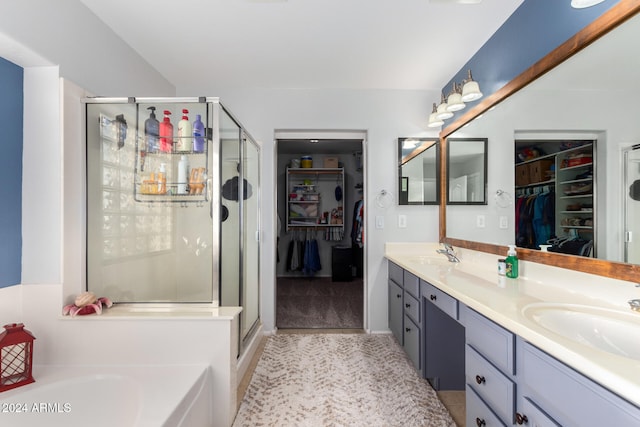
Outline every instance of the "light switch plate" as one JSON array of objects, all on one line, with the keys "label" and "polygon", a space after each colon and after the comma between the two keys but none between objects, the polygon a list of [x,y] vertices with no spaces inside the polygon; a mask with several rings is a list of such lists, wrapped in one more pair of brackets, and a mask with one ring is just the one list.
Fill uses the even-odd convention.
[{"label": "light switch plate", "polygon": [[476,224],[477,228],[484,228],[485,226],[485,215],[477,215],[476,220]]},{"label": "light switch plate", "polygon": [[380,216],[376,216],[376,219],[375,224],[377,229],[383,229],[384,227],[384,216],[378,215]]},{"label": "light switch plate", "polygon": [[403,215],[398,215],[398,227],[401,228],[406,228],[407,226],[407,220],[406,215],[401,214]]},{"label": "light switch plate", "polygon": [[508,217],[506,216],[500,216],[499,221],[499,228],[503,229],[507,229],[508,227]]}]

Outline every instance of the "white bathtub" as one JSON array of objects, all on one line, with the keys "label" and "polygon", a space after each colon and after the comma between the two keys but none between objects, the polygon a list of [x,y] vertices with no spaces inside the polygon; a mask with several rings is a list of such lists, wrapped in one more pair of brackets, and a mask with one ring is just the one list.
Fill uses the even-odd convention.
[{"label": "white bathtub", "polygon": [[212,425],[211,402],[211,370],[204,366],[92,366],[74,367],[34,366],[35,383],[0,393],[0,426],[25,427],[57,426],[72,427],[102,427],[171,427],[208,426]]}]

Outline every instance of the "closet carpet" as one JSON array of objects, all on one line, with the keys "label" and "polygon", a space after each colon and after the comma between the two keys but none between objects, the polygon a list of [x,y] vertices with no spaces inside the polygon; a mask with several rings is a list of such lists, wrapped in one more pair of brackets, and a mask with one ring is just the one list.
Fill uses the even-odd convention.
[{"label": "closet carpet", "polygon": [[322,426],[377,427],[400,426],[422,426],[445,427],[455,426],[454,421],[429,384],[416,373],[404,352],[391,335],[349,334],[283,334],[269,337],[251,380],[234,422],[233,427],[272,426],[276,427],[301,426],[317,427]]},{"label": "closet carpet", "polygon": [[312,329],[316,328],[329,329],[359,329],[363,327],[363,279],[355,278],[350,282],[333,282],[330,277],[277,277],[277,283],[276,326],[281,329]]}]

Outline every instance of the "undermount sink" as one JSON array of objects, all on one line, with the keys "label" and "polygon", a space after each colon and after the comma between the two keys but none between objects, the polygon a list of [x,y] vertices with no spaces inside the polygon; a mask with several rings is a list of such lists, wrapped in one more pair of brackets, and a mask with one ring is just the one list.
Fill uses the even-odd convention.
[{"label": "undermount sink", "polygon": [[633,359],[640,360],[640,314],[582,305],[557,303],[532,303],[523,308],[523,315],[549,331],[584,345],[613,354]]},{"label": "undermount sink", "polygon": [[407,259],[412,262],[416,262],[420,264],[443,266],[454,265],[457,263],[450,262],[444,255],[433,254],[435,255],[425,255],[411,256]]}]

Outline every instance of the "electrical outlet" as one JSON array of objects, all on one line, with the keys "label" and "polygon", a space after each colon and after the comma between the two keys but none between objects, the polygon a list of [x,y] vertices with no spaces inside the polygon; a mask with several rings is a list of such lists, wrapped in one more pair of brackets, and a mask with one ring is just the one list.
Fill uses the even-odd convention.
[{"label": "electrical outlet", "polygon": [[377,229],[383,229],[384,227],[384,216],[378,215],[380,216],[376,216],[375,224]]},{"label": "electrical outlet", "polygon": [[406,215],[398,215],[398,227],[401,228],[406,228],[407,226],[407,220]]},{"label": "electrical outlet", "polygon": [[508,227],[508,217],[506,216],[500,216],[499,221],[499,228],[503,229],[507,229]]},{"label": "electrical outlet", "polygon": [[476,224],[477,228],[484,228],[485,226],[485,215],[477,215],[476,220]]}]

